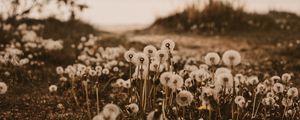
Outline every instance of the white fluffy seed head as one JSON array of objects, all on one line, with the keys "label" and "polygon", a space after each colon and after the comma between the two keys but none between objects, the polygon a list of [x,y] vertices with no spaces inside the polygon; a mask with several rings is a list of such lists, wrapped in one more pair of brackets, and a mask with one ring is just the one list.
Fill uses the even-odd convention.
[{"label": "white fluffy seed head", "polygon": [[50,93],[55,92],[57,91],[57,86],[55,85],[50,85],[49,88],[49,92],[52,92]]},{"label": "white fluffy seed head", "polygon": [[160,79],[160,83],[164,86],[168,86],[168,84],[171,80],[173,75],[171,72],[165,72],[161,74]]},{"label": "white fluffy seed head", "polygon": [[298,89],[294,87],[290,88],[289,88],[287,92],[288,97],[292,97],[293,98],[298,97]]},{"label": "white fluffy seed head", "polygon": [[133,61],[133,57],[134,57],[136,53],[132,50],[128,50],[130,51],[126,51],[124,55],[125,60],[128,62],[132,62]]},{"label": "white fluffy seed head", "polygon": [[102,113],[105,118],[109,118],[108,117],[114,120],[115,119],[117,118],[120,113],[120,109],[117,105],[113,104],[106,104],[103,108]]},{"label": "white fluffy seed head", "polygon": [[168,83],[168,87],[169,87],[173,90],[180,89],[183,85],[184,82],[182,77],[178,75],[173,74],[171,77],[170,81]]},{"label": "white fluffy seed head", "polygon": [[7,91],[8,89],[8,85],[7,87],[6,83],[2,82],[0,82],[0,94],[5,94]]},{"label": "white fluffy seed head", "polygon": [[215,65],[219,64],[220,60],[220,56],[216,53],[215,52],[211,52],[207,54],[206,55],[204,58],[206,64],[212,66],[210,65]]},{"label": "white fluffy seed head", "polygon": [[231,67],[235,66],[239,64],[240,64],[241,60],[241,56],[240,53],[234,50],[228,50],[223,54],[222,59],[223,63],[228,66]]},{"label": "white fluffy seed head", "polygon": [[284,86],[280,83],[275,83],[273,86],[273,91],[278,94],[279,93],[283,93],[284,89]]},{"label": "white fluffy seed head", "polygon": [[137,113],[139,110],[139,108],[137,104],[136,103],[132,103],[126,106],[126,108],[130,110],[131,113]]},{"label": "white fluffy seed head", "polygon": [[155,55],[155,54],[157,50],[153,45],[149,45],[145,47],[143,51],[143,52],[149,56],[150,57],[156,56]]},{"label": "white fluffy seed head", "polygon": [[162,41],[161,48],[163,50],[173,51],[175,47],[175,42],[173,40],[169,39],[166,39]]},{"label": "white fluffy seed head", "polygon": [[176,103],[180,106],[187,106],[191,104],[193,100],[194,97],[191,92],[184,90],[182,91],[181,91],[177,94],[176,99]]}]

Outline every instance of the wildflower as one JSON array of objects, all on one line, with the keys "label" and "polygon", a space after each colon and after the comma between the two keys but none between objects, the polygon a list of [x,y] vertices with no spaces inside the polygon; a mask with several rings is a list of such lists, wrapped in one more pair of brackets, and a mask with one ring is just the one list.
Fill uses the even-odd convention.
[{"label": "wildflower", "polygon": [[209,97],[217,98],[216,94],[215,93],[214,89],[208,87],[204,87],[203,86],[202,91],[200,98],[201,97],[200,99],[205,100],[209,100]]},{"label": "wildflower", "polygon": [[209,53],[206,55],[204,59],[205,59],[205,63],[208,65],[217,65],[220,61],[220,56],[216,53],[212,52],[210,53]]},{"label": "wildflower", "polygon": [[275,103],[275,99],[271,97],[267,97],[262,99],[262,104],[266,106],[273,106]]},{"label": "wildflower", "polygon": [[104,68],[102,71],[102,72],[104,75],[108,75],[110,71],[108,70],[110,69]]},{"label": "wildflower", "polygon": [[5,94],[7,92],[8,86],[7,87],[6,83],[2,82],[0,82],[0,94]]},{"label": "wildflower", "polygon": [[284,73],[281,78],[283,83],[286,83],[290,81],[291,77],[292,76],[288,73]]},{"label": "wildflower", "polygon": [[163,50],[173,51],[175,47],[175,42],[169,39],[165,39],[167,40],[162,41],[161,48]]},{"label": "wildflower", "polygon": [[57,90],[57,86],[55,85],[51,85],[50,87],[49,85],[49,90],[52,94],[52,92],[56,92]]},{"label": "wildflower", "polygon": [[195,80],[198,82],[202,82],[206,81],[210,78],[210,74],[208,73],[209,72],[203,69],[199,69],[199,71],[198,69],[196,73]]},{"label": "wildflower", "polygon": [[163,120],[163,116],[161,112],[159,112],[156,108],[155,110],[150,112],[147,116],[147,120]]},{"label": "wildflower", "polygon": [[293,100],[288,98],[283,98],[282,101],[282,105],[286,107],[289,107],[293,105]]},{"label": "wildflower", "polygon": [[90,70],[89,73],[90,76],[96,76],[97,74],[98,73],[94,70]]},{"label": "wildflower", "polygon": [[223,73],[218,75],[216,80],[215,83],[216,86],[220,86],[226,88],[232,88],[233,83],[232,85],[233,78],[231,73]]},{"label": "wildflower", "polygon": [[125,60],[128,62],[132,62],[135,55],[135,52],[131,50],[127,51],[126,51],[124,55]]},{"label": "wildflower", "polygon": [[234,101],[240,108],[244,108],[246,104],[245,98],[242,96],[236,96],[234,100]]},{"label": "wildflower", "polygon": [[247,85],[255,85],[259,83],[258,77],[256,76],[251,76],[247,78]]},{"label": "wildflower", "polygon": [[276,95],[272,92],[268,92],[266,96],[269,97],[274,98],[275,96]]},{"label": "wildflower", "polygon": [[161,74],[160,79],[160,83],[165,86],[167,86],[169,82],[171,79],[171,77],[174,75],[170,72],[165,72]]},{"label": "wildflower", "polygon": [[[153,61],[152,61],[150,65],[150,71],[154,71],[155,73],[155,71],[162,72],[164,68],[164,66],[162,65],[160,65],[159,61],[155,61],[157,60]],[[159,70],[158,71],[158,69],[159,69]]]},{"label": "wildflower", "polygon": [[113,120],[115,120],[118,116],[120,113],[120,109],[117,105],[113,104],[106,104],[103,108],[102,115],[103,113],[104,118],[109,118]]},{"label": "wildflower", "polygon": [[157,50],[154,46],[150,45],[146,46],[143,51],[143,52],[149,56],[150,57],[154,57],[155,54]]},{"label": "wildflower", "polygon": [[199,69],[209,70],[207,69],[209,68],[207,64],[202,64],[199,66]]},{"label": "wildflower", "polygon": [[176,97],[176,101],[179,106],[186,106],[190,105],[193,100],[193,96],[191,92],[184,90],[182,91],[180,91],[177,95]]},{"label": "wildflower", "polygon": [[167,52],[168,51],[163,50],[159,50],[155,53],[157,54],[155,55],[158,60],[162,63],[168,60],[169,56]]},{"label": "wildflower", "polygon": [[139,108],[137,104],[136,103],[132,103],[126,106],[126,107],[130,113],[137,113],[139,110]]},{"label": "wildflower", "polygon": [[223,54],[222,59],[225,65],[229,66],[230,67],[236,66],[237,65],[241,62],[241,58],[240,53],[234,50],[228,50]]},{"label": "wildflower", "polygon": [[193,83],[192,84],[192,80],[193,79],[189,78],[185,80],[184,85],[187,87],[192,87]]},{"label": "wildflower", "polygon": [[259,83],[256,88],[256,94],[264,94],[266,89],[266,86],[263,84]]},{"label": "wildflower", "polygon": [[216,69],[215,74],[215,76],[217,76],[222,73],[231,73],[231,70],[227,68],[223,67]]},{"label": "wildflower", "polygon": [[274,76],[270,78],[272,79],[271,80],[275,82],[278,82],[282,79],[278,76]]},{"label": "wildflower", "polygon": [[95,69],[97,72],[101,72],[102,71],[102,67],[100,66],[96,66]]},{"label": "wildflower", "polygon": [[294,87],[290,88],[289,88],[287,92],[288,97],[292,97],[293,98],[298,97],[298,89]]},{"label": "wildflower", "polygon": [[127,81],[123,81],[123,87],[128,89],[129,87],[130,89],[131,85],[130,80],[125,80]]},{"label": "wildflower", "polygon": [[179,89],[183,86],[183,82],[184,82],[182,77],[178,75],[172,75],[170,81],[168,82],[168,86],[172,89],[174,90]]},{"label": "wildflower", "polygon": [[269,87],[274,85],[275,83],[276,82],[272,79],[266,79],[263,83],[267,86]]},{"label": "wildflower", "polygon": [[56,73],[60,75],[64,73],[64,69],[60,66],[56,68]]},{"label": "wildflower", "polygon": [[234,79],[236,82],[237,84],[237,82],[241,84],[244,84],[246,80],[246,78],[241,74],[236,74],[234,78]]},{"label": "wildflower", "polygon": [[137,65],[148,65],[149,61],[149,59],[146,54],[142,53],[136,53],[133,59],[134,63]]},{"label": "wildflower", "polygon": [[284,89],[284,86],[280,83],[275,83],[273,86],[273,91],[276,93],[283,93]]}]

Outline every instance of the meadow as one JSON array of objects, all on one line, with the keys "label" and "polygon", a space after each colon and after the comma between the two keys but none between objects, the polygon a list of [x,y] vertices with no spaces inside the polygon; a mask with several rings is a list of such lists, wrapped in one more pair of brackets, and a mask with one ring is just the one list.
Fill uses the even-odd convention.
[{"label": "meadow", "polygon": [[[287,13],[271,12],[267,15],[258,15],[254,14],[250,17],[239,9],[235,10],[222,4],[219,10],[225,10],[234,17],[224,24],[226,17],[219,21],[214,21],[214,15],[219,16],[225,14],[209,12],[216,6],[208,8],[202,13],[189,9],[180,14],[159,19],[147,29],[139,31],[132,31],[121,34],[115,34],[97,30],[91,26],[80,21],[75,20],[63,22],[54,19],[38,20],[29,19],[1,21],[0,28],[0,119],[8,120],[13,119],[20,119],[39,120],[43,119],[74,120],[135,120],[139,119],[156,120],[257,120],[265,119],[280,120],[293,120],[300,119],[299,96],[300,74],[299,57],[300,39],[296,31],[300,28],[296,20],[300,18]],[[240,17],[248,22],[241,21],[236,24]],[[281,21],[275,22],[279,16]],[[286,22],[287,18],[293,18]],[[250,24],[251,19],[255,19]]]}]

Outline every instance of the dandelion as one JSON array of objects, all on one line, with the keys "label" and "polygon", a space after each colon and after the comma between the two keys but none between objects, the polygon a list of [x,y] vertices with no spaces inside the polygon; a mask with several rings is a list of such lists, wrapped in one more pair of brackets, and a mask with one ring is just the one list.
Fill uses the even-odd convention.
[{"label": "dandelion", "polygon": [[0,82],[0,94],[5,94],[7,91],[8,89],[8,85],[7,87],[6,83],[2,82]]},{"label": "dandelion", "polygon": [[60,66],[56,68],[56,73],[60,75],[64,73],[64,69]]},{"label": "dandelion", "polygon": [[102,71],[102,72],[104,75],[108,75],[110,71],[108,70],[110,69],[104,68]]},{"label": "dandelion", "polygon": [[128,62],[132,62],[134,57],[136,53],[134,51],[130,50],[128,51],[126,51],[124,55],[125,60]]},{"label": "dandelion", "polygon": [[231,73],[231,70],[227,68],[223,67],[216,69],[215,74],[215,76],[218,76],[219,74],[226,73]]},{"label": "dandelion", "polygon": [[244,108],[246,104],[245,98],[242,96],[236,96],[234,100],[234,101],[240,108]]},{"label": "dandelion", "polygon": [[90,70],[89,73],[90,76],[96,76],[97,74],[98,73],[94,70]]},{"label": "dandelion", "polygon": [[142,53],[136,53],[133,59],[134,63],[137,65],[148,65],[149,61],[149,59],[146,54]]},{"label": "dandelion", "polygon": [[123,87],[124,81],[123,79],[117,79],[116,84],[118,87]]},{"label": "dandelion", "polygon": [[[154,72],[158,70],[158,72],[162,72],[164,68],[163,65],[160,65],[159,61],[156,61],[156,60],[151,62],[151,64],[150,64],[150,71],[153,71]],[[159,69],[159,70],[158,69]]]},{"label": "dandelion", "polygon": [[223,74],[219,74],[217,77],[216,82],[215,80],[215,85],[218,86],[226,88],[232,88],[233,82],[232,83],[233,79],[232,74],[228,73],[221,73]]},{"label": "dandelion", "polygon": [[115,120],[118,116],[120,113],[120,109],[117,105],[113,104],[106,104],[103,108],[102,115],[103,113],[104,118],[109,118],[113,120]]},{"label": "dandelion", "polygon": [[288,98],[283,98],[281,103],[283,103],[281,104],[285,107],[289,107],[293,105],[293,100]]},{"label": "dandelion", "polygon": [[162,63],[167,61],[169,57],[168,53],[166,52],[168,51],[163,50],[159,50],[155,53],[157,54],[155,55],[158,60]]},{"label": "dandelion", "polygon": [[202,64],[199,66],[199,70],[200,69],[208,70],[209,66],[206,64]]},{"label": "dandelion", "polygon": [[49,92],[52,92],[50,93],[55,92],[57,91],[57,86],[55,85],[50,85],[49,88]]},{"label": "dandelion", "polygon": [[173,51],[175,47],[175,42],[173,40],[167,39],[163,41],[162,40],[161,49],[164,50]]},{"label": "dandelion", "polygon": [[102,67],[100,66],[96,66],[95,69],[97,72],[101,72],[102,71]]},{"label": "dandelion", "polygon": [[65,77],[60,77],[59,80],[63,82],[66,82],[67,80],[67,78]]},{"label": "dandelion", "polygon": [[168,82],[168,86],[172,89],[174,90],[179,89],[182,87],[184,82],[182,77],[178,75],[172,75],[170,81]]},{"label": "dandelion", "polygon": [[154,57],[157,50],[154,46],[150,45],[149,45],[145,47],[143,51],[143,52],[149,56],[150,57]]},{"label": "dandelion", "polygon": [[290,81],[291,77],[292,76],[288,73],[284,73],[281,78],[282,82],[284,83],[288,83]]},{"label": "dandelion", "polygon": [[193,83],[192,84],[192,80],[193,79],[189,78],[185,80],[184,85],[184,86],[188,87],[192,87]]},{"label": "dandelion", "polygon": [[191,104],[193,100],[194,97],[191,92],[184,90],[182,91],[181,91],[177,94],[176,99],[176,103],[180,106],[187,106]]},{"label": "dandelion", "polygon": [[284,89],[284,86],[280,83],[275,83],[273,86],[273,91],[276,93],[283,93]]},{"label": "dandelion", "polygon": [[165,72],[161,74],[160,79],[160,83],[165,86],[167,86],[173,75],[171,72]]},{"label": "dandelion", "polygon": [[222,62],[223,60],[224,64],[230,67],[236,66],[237,65],[241,62],[241,58],[240,53],[234,50],[228,50],[223,54],[222,58]]},{"label": "dandelion", "polygon": [[129,89],[131,86],[130,80],[126,80],[128,81],[123,81],[123,87]]},{"label": "dandelion", "polygon": [[268,92],[266,96],[269,97],[274,98],[275,96],[276,95],[272,92]]},{"label": "dandelion", "polygon": [[247,85],[255,85],[259,83],[258,77],[256,76],[251,76],[247,78]]},{"label": "dandelion", "polygon": [[209,72],[203,69],[199,69],[199,71],[198,69],[196,73],[195,80],[198,82],[203,82],[207,81],[210,77],[210,74],[208,73]]},{"label": "dandelion", "polygon": [[266,89],[266,86],[263,84],[259,83],[256,88],[256,94],[264,94]]},{"label": "dandelion", "polygon": [[236,82],[237,83],[244,84],[246,80],[246,78],[241,74],[236,74],[234,78],[234,79]]},{"label": "dandelion", "polygon": [[220,57],[217,53],[211,52],[212,53],[208,53],[205,57],[204,60],[205,58],[205,62],[206,64],[211,66],[212,65],[217,65],[220,61]]},{"label": "dandelion", "polygon": [[271,97],[267,97],[262,99],[262,104],[265,106],[273,106],[275,103],[275,99]]},{"label": "dandelion", "polygon": [[272,79],[271,80],[275,82],[278,82],[282,79],[278,76],[274,76],[270,78]]},{"label": "dandelion", "polygon": [[126,106],[126,107],[130,113],[137,113],[139,110],[139,108],[137,104],[136,103],[132,103]]},{"label": "dandelion", "polygon": [[290,88],[289,88],[287,92],[288,97],[292,97],[293,98],[298,97],[298,89],[294,87]]}]

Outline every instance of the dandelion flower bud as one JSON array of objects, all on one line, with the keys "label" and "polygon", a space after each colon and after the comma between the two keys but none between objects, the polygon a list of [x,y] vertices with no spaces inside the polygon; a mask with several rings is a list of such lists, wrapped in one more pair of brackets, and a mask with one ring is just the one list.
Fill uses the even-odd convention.
[{"label": "dandelion flower bud", "polygon": [[115,120],[118,116],[120,113],[120,109],[117,105],[113,104],[106,104],[103,108],[102,115],[103,113],[104,118],[109,118],[113,120]]},{"label": "dandelion flower bud", "polygon": [[172,79],[170,78],[174,75],[170,72],[165,72],[161,74],[160,79],[160,83],[165,86],[167,86],[169,81]]},{"label": "dandelion flower bud", "polygon": [[137,113],[139,110],[139,108],[137,104],[136,103],[132,103],[126,106],[126,107],[130,112],[131,113]]},{"label": "dandelion flower bud", "polygon": [[290,88],[289,88],[287,92],[288,97],[292,97],[293,98],[298,97],[298,89],[294,87]]},{"label": "dandelion flower bud", "polygon": [[176,103],[180,106],[187,106],[191,104],[194,98],[194,97],[191,92],[184,90],[182,91],[181,91],[177,94],[176,99]]},{"label": "dandelion flower bud", "polygon": [[155,54],[157,50],[154,46],[150,45],[146,46],[143,51],[143,52],[149,56],[150,57],[156,56],[155,55]]},{"label": "dandelion flower bud", "polygon": [[212,66],[210,65],[215,65],[219,64],[220,60],[220,56],[216,53],[214,52],[210,52],[212,53],[208,53],[205,57],[204,60],[205,58],[205,62],[206,64]]},{"label": "dandelion flower bud", "polygon": [[50,93],[55,92],[57,91],[57,86],[55,85],[50,85],[49,88],[49,92],[52,92]]},{"label": "dandelion flower bud", "polygon": [[242,96],[236,96],[234,100],[234,101],[240,108],[244,108],[246,104],[245,98]]},{"label": "dandelion flower bud", "polygon": [[183,78],[181,76],[177,75],[172,75],[170,81],[168,82],[168,86],[172,89],[174,90],[179,89],[183,86]]},{"label": "dandelion flower bud", "polygon": [[161,49],[164,50],[173,51],[175,47],[175,42],[173,40],[167,39],[163,41],[162,40]]},{"label": "dandelion flower bud", "polygon": [[283,93],[284,89],[284,86],[280,83],[275,83],[273,86],[273,91],[278,94],[279,93]]},{"label": "dandelion flower bud", "polygon": [[0,82],[0,94],[5,94],[7,92],[8,86],[7,87],[6,83],[2,82]]},{"label": "dandelion flower bud", "polygon": [[128,51],[126,51],[124,55],[125,60],[128,62],[132,62],[134,57],[136,53],[134,51],[130,50]]},{"label": "dandelion flower bud", "polygon": [[60,66],[56,68],[56,73],[60,75],[64,73],[64,69]]},{"label": "dandelion flower bud", "polygon": [[223,54],[222,58],[222,62],[223,60],[224,64],[230,67],[236,66],[236,65],[240,64],[241,60],[241,58],[240,53],[234,50],[228,50]]}]

